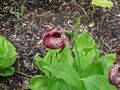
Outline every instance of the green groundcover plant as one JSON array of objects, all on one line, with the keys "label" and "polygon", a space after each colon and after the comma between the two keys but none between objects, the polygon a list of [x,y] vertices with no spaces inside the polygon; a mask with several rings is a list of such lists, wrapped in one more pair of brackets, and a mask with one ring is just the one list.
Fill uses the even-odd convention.
[{"label": "green groundcover plant", "polygon": [[[83,31],[81,34],[77,35],[76,31],[77,31],[76,27],[78,27],[78,21],[81,19],[79,18],[76,23],[75,26],[75,30],[74,34],[70,33],[68,34],[73,36],[73,40],[74,48],[73,53],[74,51],[74,56],[68,43],[66,45],[62,51],[60,52],[59,53],[60,49],[49,49],[46,55],[42,58],[36,55],[35,57],[36,61],[35,63],[40,70],[44,72],[45,75],[37,75],[35,76],[29,81],[28,86],[31,90],[116,90],[116,87],[110,84],[108,80],[108,73],[110,68],[113,64],[114,60],[116,59],[116,55],[112,54],[107,54],[101,57],[100,56],[100,51],[98,48],[98,46],[93,39],[87,32],[88,31]],[[50,33],[48,36],[50,37]],[[48,33],[47,31],[46,34]],[[50,39],[53,40],[55,39]]]},{"label": "green groundcover plant", "polygon": [[14,71],[14,68],[13,67],[9,67],[15,62],[16,56],[17,55],[14,47],[11,43],[4,38],[5,37],[0,36],[0,76],[4,76],[4,77],[8,76],[13,75]]},{"label": "green groundcover plant", "polygon": [[100,7],[108,7],[109,8],[113,6],[113,2],[106,0],[92,0],[93,9],[92,12],[92,16],[91,14],[92,18],[95,12],[95,7],[99,6]]},{"label": "green groundcover plant", "polygon": [[92,0],[92,4],[95,6],[106,7],[112,7],[113,5],[114,4],[110,1],[106,0]]}]

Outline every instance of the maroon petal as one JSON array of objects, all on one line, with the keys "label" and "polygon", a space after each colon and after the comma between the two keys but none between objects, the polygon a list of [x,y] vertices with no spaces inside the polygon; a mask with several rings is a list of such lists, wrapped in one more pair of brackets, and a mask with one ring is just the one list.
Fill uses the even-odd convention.
[{"label": "maroon petal", "polygon": [[116,87],[120,87],[120,64],[116,64],[113,66],[112,67],[109,72],[109,79],[110,83],[116,86]]},{"label": "maroon petal", "polygon": [[114,63],[115,64],[119,63],[120,65],[120,50],[118,51],[117,51],[116,55],[117,55],[116,59]]},{"label": "maroon petal", "polygon": [[120,50],[118,50],[116,54],[119,55],[120,55]]},{"label": "maroon petal", "polygon": [[53,27],[52,29],[48,29],[43,31],[42,33],[43,39],[46,35],[50,34],[51,35],[56,32],[61,33],[63,33],[63,30],[58,27]]},{"label": "maroon petal", "polygon": [[115,61],[114,64],[115,64],[119,63],[120,65],[120,56],[117,56]]},{"label": "maroon petal", "polygon": [[52,49],[59,49],[59,48],[63,49],[65,47],[67,40],[64,32],[62,31],[64,30],[57,27],[54,27],[54,28],[47,30],[43,31],[42,33],[43,39],[43,43],[45,47]]},{"label": "maroon petal", "polygon": [[66,39],[64,38],[56,38],[49,34],[47,35],[43,38],[43,43],[45,46],[46,47],[51,49],[55,49],[64,48],[66,44]]}]

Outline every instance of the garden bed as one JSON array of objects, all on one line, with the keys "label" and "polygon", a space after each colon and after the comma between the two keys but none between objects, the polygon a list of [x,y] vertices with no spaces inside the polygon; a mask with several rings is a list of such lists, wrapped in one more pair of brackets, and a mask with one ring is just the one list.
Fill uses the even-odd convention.
[{"label": "garden bed", "polygon": [[[77,17],[81,17],[81,22],[79,26],[78,32],[80,33],[84,29],[88,30],[89,34],[95,39],[96,43],[100,45],[99,49],[100,49],[103,54],[111,53],[115,53],[117,51],[116,50],[120,49],[120,1],[118,0],[112,0],[114,4],[115,5],[111,8],[105,8],[97,7],[93,18],[89,17],[91,16],[92,4],[91,6],[89,0],[85,0],[87,1],[85,3],[84,0],[80,0],[76,2],[71,2],[68,0],[62,0],[54,1],[54,0],[50,3],[44,0],[23,0],[25,1],[19,0],[9,0],[11,1],[6,0],[2,1],[0,1],[0,35],[4,36],[8,40],[14,45],[18,54],[16,61],[13,66],[15,68],[15,72],[13,76],[7,77],[0,77],[0,90],[24,90],[28,89],[26,85],[29,79],[30,81],[31,77],[39,74],[43,74],[36,66],[34,57],[36,54],[42,57],[46,54],[45,53],[46,49],[44,47],[41,42],[42,37],[41,36],[41,31],[48,28],[47,27],[48,25],[57,27],[56,26],[68,29],[68,30],[73,31],[74,29],[75,20]],[[14,15],[10,13],[10,10],[21,12],[21,7],[25,8],[23,10],[24,14],[22,17],[18,18]]]}]

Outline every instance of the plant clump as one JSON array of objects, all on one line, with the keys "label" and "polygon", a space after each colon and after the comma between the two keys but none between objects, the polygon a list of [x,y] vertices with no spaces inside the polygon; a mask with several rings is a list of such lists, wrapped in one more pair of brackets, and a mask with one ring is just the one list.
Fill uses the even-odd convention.
[{"label": "plant clump", "polygon": [[14,68],[10,66],[15,62],[16,59],[16,56],[17,54],[13,45],[3,37],[1,35],[0,38],[0,76],[9,76],[13,74],[14,72]]}]

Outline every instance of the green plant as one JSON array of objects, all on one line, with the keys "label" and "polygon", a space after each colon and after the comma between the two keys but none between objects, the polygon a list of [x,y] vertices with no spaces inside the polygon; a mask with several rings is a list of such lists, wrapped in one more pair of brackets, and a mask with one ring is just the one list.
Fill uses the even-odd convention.
[{"label": "green plant", "polygon": [[10,10],[10,14],[11,14],[18,18],[22,17],[24,13],[24,4],[22,3],[21,7],[20,12],[18,12]]},{"label": "green plant", "polygon": [[96,6],[105,7],[112,7],[113,5],[114,4],[110,1],[104,0],[92,0],[93,10],[92,11],[92,15],[90,16],[93,16],[95,12],[95,8]]},{"label": "green plant", "polygon": [[[98,46],[90,35],[85,31],[78,35],[76,35],[76,30],[75,33],[71,36],[73,36],[74,52],[74,57],[68,43],[62,52],[58,53],[60,49],[49,49],[46,55],[42,58],[36,55],[35,57],[36,61],[36,64],[40,70],[44,72],[45,75],[38,75],[34,77],[29,81],[28,86],[30,89],[35,90],[116,90],[116,89],[113,85],[109,84],[108,77],[108,73],[110,68],[113,64],[113,63],[116,58],[117,57],[113,54],[108,54],[104,56],[100,57],[100,52],[97,47],[99,47]],[[79,23],[77,22],[75,26],[77,28]],[[79,21],[81,19],[79,18],[76,20]],[[70,35],[72,34],[71,32]]]},{"label": "green plant", "polygon": [[0,76],[9,76],[13,74],[14,72],[14,68],[12,67],[10,67],[15,61],[17,53],[16,55],[16,53],[15,49],[11,43],[4,38],[5,37],[0,36]]},{"label": "green plant", "polygon": [[9,12],[15,16],[15,17],[19,18],[23,15],[21,13],[13,11],[11,11]]}]

